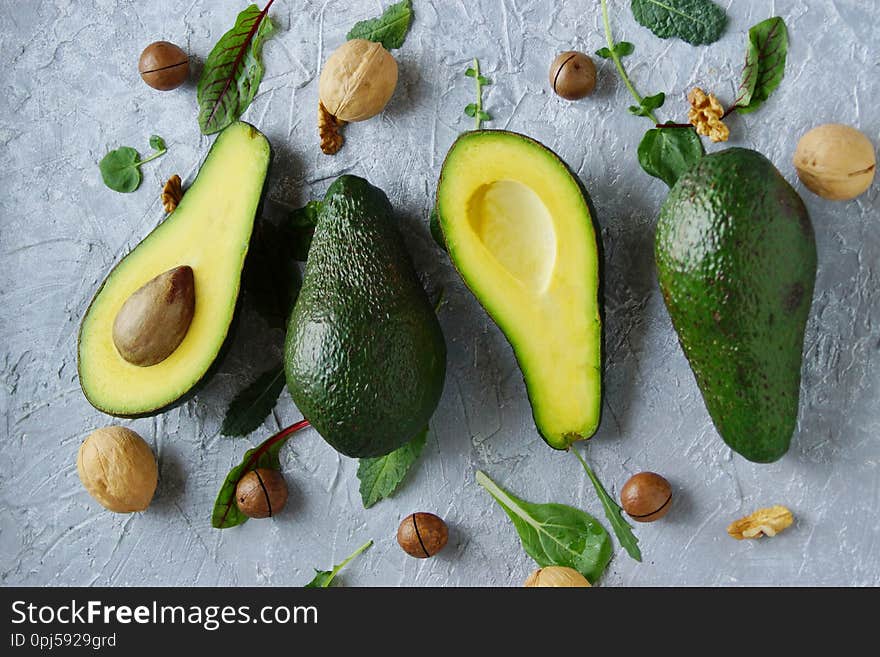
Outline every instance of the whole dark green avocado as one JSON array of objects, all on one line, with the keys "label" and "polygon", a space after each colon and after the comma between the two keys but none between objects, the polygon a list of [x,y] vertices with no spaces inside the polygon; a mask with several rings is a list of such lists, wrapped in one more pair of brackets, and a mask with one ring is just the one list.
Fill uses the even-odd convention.
[{"label": "whole dark green avocado", "polygon": [[337,179],[328,190],[319,210],[299,296],[289,319],[285,350],[285,369],[288,388],[297,407],[329,444],[345,455],[357,458],[382,456],[402,446],[425,428],[439,401],[445,378],[446,346],[436,315],[422,286],[392,218],[392,208],[384,192],[358,177],[346,175]]},{"label": "whole dark green avocado", "polygon": [[711,417],[722,438],[734,450],[753,462],[773,462],[787,452],[797,421],[804,335],[816,278],[817,254],[813,228],[803,201],[768,159],[753,150],[732,148],[707,156],[677,180],[662,207],[655,235],[655,255],[660,286],[668,310]]}]

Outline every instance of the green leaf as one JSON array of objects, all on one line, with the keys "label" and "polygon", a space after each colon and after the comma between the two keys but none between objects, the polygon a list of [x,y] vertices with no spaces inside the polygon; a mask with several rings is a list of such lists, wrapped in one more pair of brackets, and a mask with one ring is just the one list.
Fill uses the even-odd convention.
[{"label": "green leaf", "polygon": [[305,585],[304,588],[324,588],[329,587],[336,576],[342,569],[356,557],[364,551],[373,545],[373,541],[370,540],[359,548],[341,563],[335,566],[332,571],[325,571],[315,570],[316,574],[312,581]]},{"label": "green leaf", "polygon": [[197,95],[199,107],[198,121],[203,134],[212,134],[221,130],[240,117],[255,97],[264,72],[261,57],[263,41],[273,33],[275,27],[266,15],[274,0],[270,0],[262,11],[255,5],[251,5],[238,15],[234,27],[223,35],[208,55],[197,86]]},{"label": "green leaf", "polygon": [[477,77],[478,82],[483,86],[491,86],[492,83],[490,79],[482,75],[481,75]]},{"label": "green leaf", "polygon": [[167,150],[164,140],[156,134],[150,137],[150,144],[156,151],[142,161],[136,149],[129,147],[121,147],[106,154],[99,164],[99,168],[105,185],[114,191],[128,193],[135,191],[139,186],[142,180],[140,169],[142,165],[163,155]]},{"label": "green leaf", "polygon": [[572,567],[593,583],[600,577],[611,557],[611,541],[606,531],[596,519],[581,510],[559,504],[533,504],[520,499],[501,488],[479,470],[476,474],[476,481],[490,493],[511,519],[519,535],[526,553],[542,567],[553,565]]},{"label": "green leaf", "polygon": [[632,115],[649,117],[652,111],[662,106],[665,101],[665,93],[661,92],[660,93],[642,98],[641,106],[629,106],[628,110]]},{"label": "green leaf", "polygon": [[430,232],[437,245],[445,251],[447,251],[444,235],[440,224],[439,215],[435,207],[435,209],[431,211],[429,221]]},{"label": "green leaf", "polygon": [[138,152],[134,148],[128,147],[121,147],[106,154],[99,164],[99,168],[105,185],[114,191],[128,193],[135,191],[140,185],[142,178],[139,168],[140,164]]},{"label": "green leaf", "polygon": [[583,467],[592,484],[615,534],[622,546],[635,561],[642,562],[642,556],[638,544],[638,540],[632,531],[632,527],[627,523],[622,514],[622,510],[610,496],[598,478],[582,456],[576,449],[571,449]]},{"label": "green leaf", "polygon": [[467,116],[471,117],[475,117],[478,111],[476,103],[471,103],[466,106],[464,112]]},{"label": "green leaf", "polygon": [[360,492],[364,508],[370,508],[382,499],[391,496],[399,487],[407,473],[418,458],[425,444],[428,430],[427,427],[412,440],[386,456],[374,458],[363,458],[359,460],[357,476],[360,481]]},{"label": "green leaf", "polygon": [[493,118],[491,116],[488,112],[481,110],[477,113],[477,117],[482,121],[489,121]]},{"label": "green leaf", "polygon": [[639,163],[648,174],[664,181],[669,187],[673,186],[681,174],[697,163],[702,158],[704,151],[702,142],[693,128],[684,128],[660,127],[648,130],[639,145],[638,150]]},{"label": "green leaf", "polygon": [[356,23],[347,35],[347,40],[358,39],[364,39],[380,43],[388,50],[400,48],[404,42],[413,18],[412,0],[404,0],[388,7],[380,17],[367,20]]},{"label": "green leaf", "polygon": [[[631,55],[635,51],[635,46],[629,42],[624,41],[618,43],[614,45],[614,52],[620,57]],[[611,55],[610,50],[608,56],[609,58]]]},{"label": "green leaf", "polygon": [[318,215],[324,204],[320,201],[309,201],[305,207],[294,210],[289,216],[287,225],[288,229],[288,240],[293,256],[297,261],[306,262],[315,228],[317,224]]},{"label": "green leaf", "polygon": [[651,30],[657,36],[663,39],[677,37],[693,45],[709,44],[718,40],[723,33],[727,22],[725,10],[709,0],[632,0],[631,5],[633,14],[637,22]]},{"label": "green leaf", "polygon": [[284,370],[283,365],[279,364],[274,366],[262,374],[253,382],[239,393],[231,402],[227,410],[220,434],[227,436],[246,436],[261,426],[263,422],[273,409],[285,385]]},{"label": "green leaf", "polygon": [[607,47],[603,47],[595,51],[595,54],[601,58],[608,59],[612,58],[612,50]]},{"label": "green leaf", "polygon": [[749,31],[749,42],[741,81],[735,106],[739,112],[748,113],[757,110],[780,84],[783,77],[786,63],[788,43],[787,29],[783,19],[779,17],[773,17],[755,25]]},{"label": "green leaf", "polygon": [[465,71],[465,76],[473,78],[477,78],[477,74],[474,68],[470,67]]}]

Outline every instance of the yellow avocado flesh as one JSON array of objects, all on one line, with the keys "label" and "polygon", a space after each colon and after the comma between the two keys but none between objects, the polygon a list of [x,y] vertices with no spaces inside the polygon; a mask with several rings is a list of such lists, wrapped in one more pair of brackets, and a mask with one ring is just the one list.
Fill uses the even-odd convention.
[{"label": "yellow avocado flesh", "polygon": [[[235,123],[220,133],[196,178],[173,213],[148,236],[112,270],[95,296],[81,325],[78,353],[80,383],[87,398],[98,409],[113,415],[132,416],[156,412],[179,399],[201,380],[217,357],[233,319],[240,287],[240,279],[270,159],[270,148],[265,136],[246,123]],[[189,265],[194,271],[196,301],[193,319],[182,342],[168,358],[150,367],[140,367],[127,362],[118,353],[112,337],[114,319],[125,301],[138,289],[156,276],[180,265]]]},{"label": "yellow avocado flesh", "polygon": [[523,374],[538,431],[553,448],[566,449],[573,441],[589,438],[598,427],[601,408],[601,366],[602,332],[599,302],[599,255],[597,239],[585,192],[566,166],[552,151],[524,136],[505,131],[480,131],[463,134],[453,146],[444,162],[437,197],[437,210],[449,254],[463,279],[511,343]]}]

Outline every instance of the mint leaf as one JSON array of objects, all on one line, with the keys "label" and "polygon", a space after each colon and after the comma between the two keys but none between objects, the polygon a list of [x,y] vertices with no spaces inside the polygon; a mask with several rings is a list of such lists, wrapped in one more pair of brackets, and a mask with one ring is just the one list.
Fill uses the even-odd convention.
[{"label": "mint leaf", "polygon": [[778,86],[783,78],[787,55],[788,41],[787,29],[783,19],[779,17],[773,17],[755,25],[749,31],[749,42],[741,81],[735,106],[739,112],[748,113],[758,109]]},{"label": "mint leaf", "polygon": [[370,508],[382,499],[391,496],[399,487],[408,472],[417,459],[425,445],[428,427],[408,443],[387,455],[382,457],[360,459],[357,474],[360,484],[360,493],[365,508]]},{"label": "mint leaf", "polygon": [[524,550],[542,567],[553,565],[572,567],[593,583],[600,577],[611,558],[611,543],[608,534],[597,520],[581,510],[560,504],[534,504],[518,498],[501,488],[479,470],[476,474],[477,483],[489,492],[511,519],[520,537]]},{"label": "mint leaf", "polygon": [[404,0],[388,7],[380,17],[367,20],[356,23],[346,36],[347,40],[358,39],[363,39],[380,43],[388,50],[399,48],[403,45],[413,17],[412,0]]},{"label": "mint leaf", "polygon": [[704,151],[702,142],[693,128],[684,128],[660,127],[648,130],[639,145],[638,150],[639,162],[645,172],[664,181],[669,187],[673,186],[681,174],[697,163],[702,158]]},{"label": "mint leaf", "polygon": [[271,368],[262,374],[253,382],[239,393],[231,402],[227,410],[221,430],[221,434],[227,436],[246,436],[261,426],[263,422],[273,409],[285,385],[284,371],[283,366],[279,364]]},{"label": "mint leaf", "polygon": [[239,14],[232,29],[225,33],[210,52],[206,61],[197,86],[197,96],[199,108],[198,121],[203,134],[212,134],[218,132],[240,117],[255,97],[264,72],[261,57],[263,41],[273,33],[275,27],[266,15],[274,0],[270,0],[262,11],[255,5],[251,5]]},{"label": "mint leaf", "polygon": [[637,22],[651,30],[657,36],[663,39],[677,37],[693,45],[709,44],[719,39],[726,27],[727,17],[723,9],[709,0],[632,0],[631,5],[633,15]]},{"label": "mint leaf", "polygon": [[584,469],[593,486],[596,493],[599,498],[607,517],[620,544],[635,561],[642,562],[642,556],[638,544],[638,539],[632,532],[632,528],[622,515],[622,510],[610,496],[600,481],[586,461],[576,449],[572,447],[572,450]]},{"label": "mint leaf", "polygon": [[315,570],[316,574],[312,581],[305,585],[304,588],[324,588],[329,587],[339,571],[343,568],[361,553],[373,545],[373,541],[370,540],[359,548],[352,554],[342,562],[334,567],[332,571],[325,571]]}]

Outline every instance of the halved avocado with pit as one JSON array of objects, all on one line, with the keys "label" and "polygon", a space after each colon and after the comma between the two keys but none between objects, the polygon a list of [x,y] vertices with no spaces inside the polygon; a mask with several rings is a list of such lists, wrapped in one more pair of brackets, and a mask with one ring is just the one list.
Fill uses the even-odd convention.
[{"label": "halved avocado with pit", "polygon": [[558,155],[532,139],[510,131],[489,131],[466,132],[453,144],[444,162],[437,193],[437,212],[450,257],[460,275],[511,343],[524,377],[536,425],[548,445],[565,450],[575,441],[591,437],[598,427],[601,413],[602,329],[600,298],[600,242],[587,192]]},{"label": "halved avocado with pit", "polygon": [[[180,401],[202,380],[220,354],[235,316],[242,274],[271,159],[271,148],[265,136],[248,123],[236,122],[219,134],[196,178],[173,213],[153,231],[110,272],[93,299],[79,329],[78,368],[81,387],[89,402],[101,411],[119,417],[153,415]],[[181,266],[191,267],[194,278],[195,308],[188,329],[180,344],[162,361],[145,367],[130,363],[121,356],[113,340],[113,326],[120,309],[133,293],[160,274]]]}]

